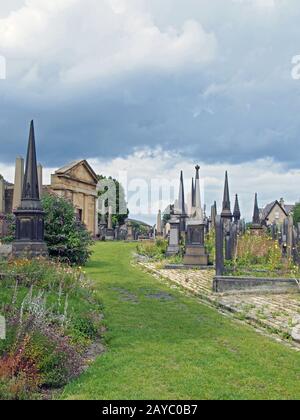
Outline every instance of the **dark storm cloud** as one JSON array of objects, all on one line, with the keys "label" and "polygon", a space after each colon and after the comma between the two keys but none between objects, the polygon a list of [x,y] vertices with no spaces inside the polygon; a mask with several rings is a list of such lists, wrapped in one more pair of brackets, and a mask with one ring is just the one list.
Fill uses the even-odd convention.
[{"label": "dark storm cloud", "polygon": [[[297,166],[300,160],[299,137],[300,81],[291,80],[291,58],[300,52],[300,33],[298,4],[293,1],[283,10],[279,4],[262,11],[254,5],[230,2],[228,10],[221,5],[222,13],[217,13],[214,2],[201,1],[202,6],[206,8],[202,17],[195,1],[186,1],[181,17],[179,5],[177,13],[168,14],[168,1],[162,9],[155,9],[157,23],[162,28],[168,24],[177,26],[192,16],[210,32],[214,33],[219,46],[215,58],[202,66],[186,65],[178,70],[161,71],[159,66],[155,70],[147,63],[116,75],[112,72],[107,85],[101,75],[94,76],[92,81],[70,89],[70,85],[61,81],[55,85],[56,77],[64,60],[61,56],[58,65],[52,56],[50,64],[42,58],[37,81],[19,91],[12,77],[0,82],[1,113],[0,122],[1,162],[12,162],[17,154],[24,154],[27,139],[30,119],[35,118],[39,157],[45,166],[57,166],[78,158],[109,158],[128,155],[136,148],[161,146],[167,150],[176,150],[189,157],[194,157],[205,162],[225,162],[238,163],[266,157],[271,157],[290,166]],[[16,56],[11,56],[10,68],[17,66]],[[48,85],[50,79],[53,88]]]}]

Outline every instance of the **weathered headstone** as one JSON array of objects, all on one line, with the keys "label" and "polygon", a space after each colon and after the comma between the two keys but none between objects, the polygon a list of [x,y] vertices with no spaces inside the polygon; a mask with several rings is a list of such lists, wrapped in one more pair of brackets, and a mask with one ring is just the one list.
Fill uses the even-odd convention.
[{"label": "weathered headstone", "polygon": [[110,206],[109,205],[108,223],[105,235],[105,239],[108,241],[113,241],[115,239],[115,235],[112,222],[112,207]]},{"label": "weathered headstone", "polygon": [[6,322],[4,317],[0,315],[0,340],[5,340],[6,338]]},{"label": "weathered headstone", "polygon": [[163,233],[162,224],[162,214],[160,209],[158,212],[157,218],[156,229],[156,236],[158,237],[162,237]]},{"label": "weathered headstone", "polygon": [[133,226],[131,222],[128,222],[127,225],[127,240],[130,241],[134,241],[135,237],[134,236],[134,231]]},{"label": "weathered headstone", "polygon": [[290,215],[287,219],[287,254],[288,258],[292,258],[293,246],[293,230],[294,226],[293,215]]},{"label": "weathered headstone", "polygon": [[167,256],[171,256],[176,255],[179,253],[180,249],[180,222],[176,215],[172,215],[169,223],[170,225],[169,242],[166,254]]},{"label": "weathered headstone", "polygon": [[207,266],[209,262],[209,257],[206,251],[205,246],[205,224],[199,220],[195,219],[193,220],[189,220],[187,224],[186,249],[184,259],[184,264],[190,266]]},{"label": "weathered headstone", "polygon": [[233,216],[231,212],[231,206],[229,190],[228,173],[226,170],[225,177],[225,181],[223,199],[222,211],[221,216],[224,226],[225,230],[228,230],[228,226],[231,221]]},{"label": "weathered headstone", "polygon": [[216,234],[216,238],[215,251],[216,257],[215,255],[216,263],[216,275],[221,277],[224,273],[224,229],[223,222],[221,216],[217,215],[216,218],[216,228],[215,226]]}]

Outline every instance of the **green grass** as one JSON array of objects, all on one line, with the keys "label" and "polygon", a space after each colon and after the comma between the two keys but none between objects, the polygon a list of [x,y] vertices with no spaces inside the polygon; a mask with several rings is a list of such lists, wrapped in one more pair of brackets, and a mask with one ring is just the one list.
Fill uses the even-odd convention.
[{"label": "green grass", "polygon": [[[196,298],[185,296],[167,286],[130,264],[131,253],[136,245],[121,243],[100,243],[96,245],[93,257],[87,268],[88,274],[96,281],[97,289],[103,303],[108,331],[105,336],[108,351],[96,360],[86,373],[66,387],[62,395],[63,399],[274,399],[300,399],[300,356],[297,352],[258,334],[249,326],[244,326],[233,319],[224,317],[215,310],[199,303]],[[147,295],[166,293],[171,295],[171,299],[154,299]]]}]

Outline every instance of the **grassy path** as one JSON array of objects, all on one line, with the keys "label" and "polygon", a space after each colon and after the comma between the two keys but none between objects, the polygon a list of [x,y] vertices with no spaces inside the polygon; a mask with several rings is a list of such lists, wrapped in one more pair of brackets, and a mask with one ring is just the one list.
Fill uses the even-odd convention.
[{"label": "grassy path", "polygon": [[87,269],[90,276],[96,280],[98,291],[104,303],[106,322],[108,329],[106,336],[107,353],[97,359],[87,372],[67,387],[62,396],[66,399],[276,399],[300,399],[300,354],[259,335],[250,327],[244,326],[224,317],[215,310],[198,303],[196,298],[187,297],[161,284],[149,275],[130,265],[130,256],[135,245],[122,243],[100,243],[96,246],[94,256]]}]

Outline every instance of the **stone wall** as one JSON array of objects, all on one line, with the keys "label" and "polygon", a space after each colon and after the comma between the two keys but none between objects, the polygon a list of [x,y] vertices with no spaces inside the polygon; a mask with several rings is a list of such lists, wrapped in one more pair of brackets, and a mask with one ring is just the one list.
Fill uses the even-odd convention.
[{"label": "stone wall", "polygon": [[216,276],[213,281],[213,291],[217,293],[276,293],[274,294],[283,293],[294,293],[299,290],[295,280],[291,279],[269,278],[262,278],[240,277],[220,276]]}]

